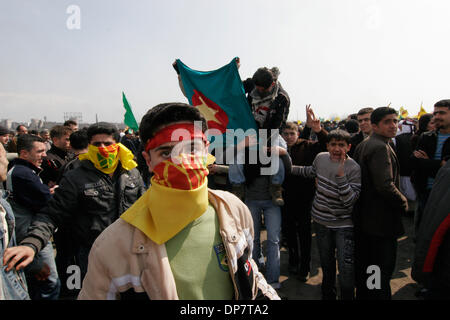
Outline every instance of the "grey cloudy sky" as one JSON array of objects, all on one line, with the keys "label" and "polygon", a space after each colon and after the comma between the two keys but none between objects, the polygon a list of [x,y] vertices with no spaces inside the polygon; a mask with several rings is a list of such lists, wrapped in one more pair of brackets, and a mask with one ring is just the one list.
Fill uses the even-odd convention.
[{"label": "grey cloudy sky", "polygon": [[[0,118],[25,121],[46,116],[49,121],[62,121],[64,112],[82,112],[84,121],[93,122],[97,113],[100,120],[122,122],[124,112],[120,92],[125,92],[138,121],[149,108],[161,102],[186,100],[179,90],[176,74],[170,64],[177,58],[196,70],[212,70],[227,64],[235,55],[241,58],[241,79],[249,78],[259,66],[278,66],[281,72],[279,80],[291,97],[290,119],[304,119],[304,106],[310,103],[317,114],[323,117],[346,115],[366,106],[381,106],[390,103],[394,108],[406,107],[410,113],[417,113],[422,100],[427,111],[432,111],[432,105],[438,100],[450,97],[448,78],[450,67],[449,51],[450,25],[448,21],[450,2],[445,0],[281,0],[277,1],[251,0],[159,0],[108,1],[104,0],[0,0]],[[69,29],[66,22],[74,16],[66,11],[71,4],[80,7],[80,29]]]}]

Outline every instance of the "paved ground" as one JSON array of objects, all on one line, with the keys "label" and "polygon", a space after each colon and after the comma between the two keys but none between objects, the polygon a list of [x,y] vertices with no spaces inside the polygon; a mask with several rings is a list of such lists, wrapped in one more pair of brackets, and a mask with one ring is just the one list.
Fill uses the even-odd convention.
[{"label": "paved ground", "polygon": [[[392,294],[394,300],[417,300],[414,294],[418,288],[417,284],[411,277],[411,266],[414,248],[414,244],[412,239],[413,231],[413,216],[409,214],[403,217],[404,226],[405,226],[406,235],[398,240],[398,248],[396,268],[391,283]],[[281,295],[285,296],[290,300],[321,300],[321,295],[320,288],[322,276],[315,235],[313,233],[312,250],[312,265],[310,277],[305,284],[296,279],[295,275],[290,275],[288,271],[288,251],[283,247],[280,254],[281,262],[281,275],[280,280],[282,287],[279,291]],[[263,231],[262,238],[264,241],[266,238],[265,231]]]}]

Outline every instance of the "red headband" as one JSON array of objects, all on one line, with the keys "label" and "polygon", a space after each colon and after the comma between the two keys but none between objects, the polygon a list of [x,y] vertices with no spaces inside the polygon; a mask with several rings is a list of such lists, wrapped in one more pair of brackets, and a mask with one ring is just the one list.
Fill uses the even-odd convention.
[{"label": "red headband", "polygon": [[[169,125],[158,132],[154,137],[149,139],[146,144],[145,150],[146,152],[159,146],[164,143],[176,141],[191,140],[195,138],[201,138],[205,143],[207,140],[201,129],[197,127],[192,123],[179,123],[177,124]],[[174,131],[178,129],[182,129],[175,135],[173,135]]]}]

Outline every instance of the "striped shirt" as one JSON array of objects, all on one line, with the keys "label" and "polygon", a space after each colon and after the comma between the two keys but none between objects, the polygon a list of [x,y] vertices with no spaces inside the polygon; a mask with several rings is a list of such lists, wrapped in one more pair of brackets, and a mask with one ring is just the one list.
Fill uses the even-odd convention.
[{"label": "striped shirt", "polygon": [[353,227],[352,215],[353,207],[359,196],[361,189],[361,172],[360,167],[352,158],[348,157],[344,164],[344,177],[337,177],[339,163],[331,160],[328,152],[322,152],[317,155],[312,166],[293,166],[292,174],[312,178],[316,178],[316,191],[312,207],[311,214],[314,221],[330,228],[336,228]]}]

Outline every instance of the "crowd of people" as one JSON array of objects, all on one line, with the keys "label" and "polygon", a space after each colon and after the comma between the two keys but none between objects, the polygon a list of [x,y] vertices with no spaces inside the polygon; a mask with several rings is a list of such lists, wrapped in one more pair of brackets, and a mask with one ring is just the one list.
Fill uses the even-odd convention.
[{"label": "crowd of people", "polygon": [[[363,107],[340,122],[320,121],[310,105],[306,105],[306,121],[304,126],[288,121],[290,98],[279,82],[279,69],[261,68],[242,83],[259,130],[278,130],[280,137],[272,136],[261,146],[256,139],[248,138],[235,149],[237,156],[244,158],[251,147],[263,148],[280,158],[278,169],[274,174],[261,174],[261,168],[271,165],[261,163],[217,164],[213,155],[208,154],[207,124],[199,110],[184,103],[164,103],[151,108],[141,120],[138,133],[129,128],[122,133],[111,123],[100,122],[80,130],[74,120],[41,132],[31,132],[22,124],[12,137],[6,128],[0,126],[0,178],[2,185],[0,204],[0,253],[1,257],[0,299],[254,299],[259,298],[280,299],[280,250],[282,245],[288,248],[290,274],[305,282],[310,276],[312,236],[314,231],[323,273],[321,291],[323,300],[389,300],[392,296],[390,282],[395,268],[398,238],[405,234],[402,217],[408,211],[414,214],[414,232],[415,250],[411,265],[413,278],[420,284],[420,296],[426,299],[450,299],[450,138],[450,100],[437,101],[432,114],[424,114],[418,119],[399,119],[398,112],[390,107]],[[78,268],[78,286],[70,271],[74,265]],[[266,246],[261,244],[261,232],[264,227],[267,233]],[[185,135],[173,135],[174,130],[184,130]],[[193,125],[195,121],[202,123],[201,131]]]}]

